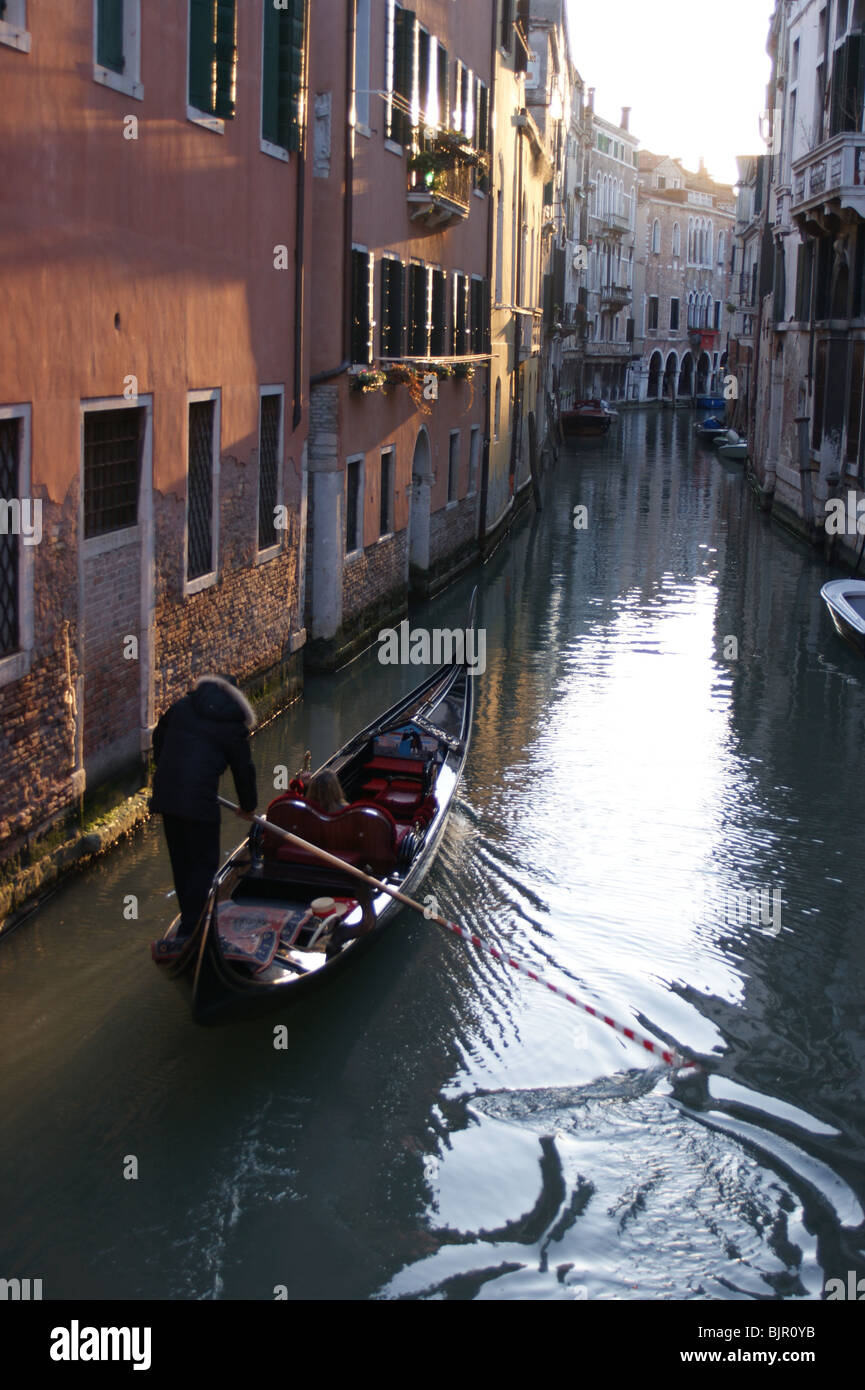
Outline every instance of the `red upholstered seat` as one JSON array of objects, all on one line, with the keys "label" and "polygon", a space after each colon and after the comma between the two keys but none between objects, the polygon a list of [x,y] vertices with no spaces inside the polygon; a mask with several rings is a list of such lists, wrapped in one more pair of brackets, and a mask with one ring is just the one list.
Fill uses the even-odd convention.
[{"label": "red upholstered seat", "polygon": [[[370,866],[374,874],[381,876],[394,868],[397,856],[397,834],[395,820],[386,808],[368,803],[355,803],[335,813],[324,813],[305,801],[290,797],[276,798],[267,810],[267,820],[355,866]],[[314,855],[265,832],[263,844],[264,859],[297,864],[321,864]]]},{"label": "red upholstered seat", "polygon": [[375,757],[366,764],[365,771],[368,774],[384,773],[398,776],[402,778],[415,776],[419,779],[423,778],[426,764],[423,759]]},{"label": "red upholstered seat", "polygon": [[403,790],[395,788],[393,784],[388,790],[380,794],[376,799],[376,805],[386,808],[397,820],[409,819],[422,800],[421,789],[419,784],[413,790]]}]

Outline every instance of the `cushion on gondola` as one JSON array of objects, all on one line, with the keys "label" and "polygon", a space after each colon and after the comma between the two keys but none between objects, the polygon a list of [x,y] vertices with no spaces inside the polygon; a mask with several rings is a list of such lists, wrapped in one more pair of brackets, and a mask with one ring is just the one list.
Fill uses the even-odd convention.
[{"label": "cushion on gondola", "polygon": [[397,775],[402,778],[409,776],[423,777],[427,764],[426,760],[419,758],[374,757],[366,766],[365,770],[367,774],[390,774]]},{"label": "cushion on gondola", "polygon": [[393,784],[376,798],[376,804],[386,808],[398,820],[408,819],[420,804],[422,799],[419,784],[409,790],[395,787]]},{"label": "cushion on gondola", "polygon": [[[329,814],[320,811],[308,803],[291,798],[279,798],[268,808],[267,819],[293,834],[357,867],[369,865],[375,874],[380,875],[391,871],[396,862],[397,848],[396,824],[390,813],[382,807],[372,803],[355,803],[339,811]],[[288,843],[265,831],[263,838],[264,858],[288,863],[321,864],[321,860],[311,853]]]},{"label": "cushion on gondola", "polygon": [[267,968],[272,962],[280,941],[280,936],[285,923],[286,914],[283,910],[256,906],[247,907],[231,902],[220,903],[217,910],[217,927],[221,951],[226,959],[252,966],[257,973]]}]

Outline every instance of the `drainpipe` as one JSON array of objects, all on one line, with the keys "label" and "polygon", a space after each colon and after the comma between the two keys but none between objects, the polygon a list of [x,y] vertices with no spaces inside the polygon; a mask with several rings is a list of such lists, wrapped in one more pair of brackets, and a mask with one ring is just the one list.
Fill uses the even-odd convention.
[{"label": "drainpipe", "polygon": [[345,188],[343,202],[344,251],[343,268],[343,316],[344,358],[339,365],[316,374],[310,381],[311,386],[322,384],[342,374],[351,366],[351,261],[353,238],[354,133],[351,117],[354,106],[354,90],[355,82],[354,59],[357,19],[357,0],[349,0],[345,58],[346,86],[345,152],[344,171]]},{"label": "drainpipe", "polygon": [[491,443],[493,436],[493,414],[494,404],[491,318],[495,292],[494,237],[495,209],[495,198],[493,192],[497,170],[495,160],[495,143],[493,135],[497,128],[496,94],[499,85],[496,79],[497,38],[496,25],[493,25],[491,39],[491,60],[489,94],[489,124],[488,135],[490,162],[488,193],[487,260],[489,291],[489,322],[485,325],[489,336],[490,358],[486,365],[486,424],[482,455],[480,495],[480,513],[478,535],[478,546],[482,555],[486,540]]},{"label": "drainpipe", "polygon": [[[510,478],[512,490],[512,496],[516,496],[517,427],[522,411],[522,366],[520,359],[521,316],[514,315],[516,374],[516,386],[513,405],[510,468]],[[519,128],[518,152],[517,217],[517,237],[515,283],[515,301],[519,298],[522,276],[523,225],[522,220],[523,188],[523,167],[524,145],[526,126],[521,124]],[[520,329],[516,327],[519,319]]]},{"label": "drainpipe", "polygon": [[310,12],[308,6],[305,11],[304,34],[304,51],[307,56],[306,130],[301,132],[297,162],[296,231],[295,274],[295,317],[294,340],[293,429],[297,430],[301,422],[303,409],[304,331],[305,306],[304,287],[305,283],[304,268],[306,197],[307,141],[309,123]]}]

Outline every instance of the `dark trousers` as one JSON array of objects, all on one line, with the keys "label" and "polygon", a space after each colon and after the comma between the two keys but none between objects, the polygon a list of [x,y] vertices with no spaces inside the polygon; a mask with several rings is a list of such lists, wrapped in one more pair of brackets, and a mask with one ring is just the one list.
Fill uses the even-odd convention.
[{"label": "dark trousers", "polygon": [[163,814],[163,824],[181,916],[178,936],[187,936],[193,932],[207,900],[213,879],[220,865],[220,823],[200,821]]}]

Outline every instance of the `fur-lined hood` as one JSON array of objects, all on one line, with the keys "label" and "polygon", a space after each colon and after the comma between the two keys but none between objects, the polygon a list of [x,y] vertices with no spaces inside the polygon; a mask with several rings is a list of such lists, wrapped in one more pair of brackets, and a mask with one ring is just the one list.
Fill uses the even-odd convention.
[{"label": "fur-lined hood", "polygon": [[236,719],[240,715],[247,728],[251,730],[257,725],[257,719],[251,705],[241,691],[229,681],[215,674],[207,674],[198,678],[193,684],[192,699],[197,711],[205,717],[220,720]]}]

